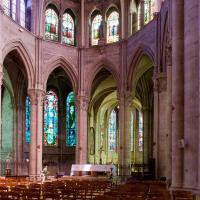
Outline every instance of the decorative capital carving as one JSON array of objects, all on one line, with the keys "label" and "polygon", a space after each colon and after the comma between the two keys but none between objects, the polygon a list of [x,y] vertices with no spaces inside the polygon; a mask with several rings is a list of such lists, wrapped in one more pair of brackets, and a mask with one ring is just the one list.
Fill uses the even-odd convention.
[{"label": "decorative capital carving", "polygon": [[159,73],[161,74],[157,74],[154,78],[154,91],[160,92],[159,93],[167,90],[167,78],[166,73]]},{"label": "decorative capital carving", "polygon": [[88,110],[89,100],[88,96],[77,96],[75,100],[76,108],[79,109],[86,111]]},{"label": "decorative capital carving", "polygon": [[30,101],[31,104],[34,105],[41,105],[42,107],[43,103],[45,96],[46,93],[42,90],[38,89],[28,89],[28,94]]}]

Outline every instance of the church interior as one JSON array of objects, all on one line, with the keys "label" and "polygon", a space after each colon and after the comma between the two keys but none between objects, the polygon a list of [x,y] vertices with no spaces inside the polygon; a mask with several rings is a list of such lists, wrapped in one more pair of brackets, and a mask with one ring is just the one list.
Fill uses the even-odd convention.
[{"label": "church interior", "polygon": [[200,55],[199,51],[200,31],[200,0],[0,0],[0,125],[0,199],[50,199],[145,200],[200,200],[200,141],[200,83]]}]

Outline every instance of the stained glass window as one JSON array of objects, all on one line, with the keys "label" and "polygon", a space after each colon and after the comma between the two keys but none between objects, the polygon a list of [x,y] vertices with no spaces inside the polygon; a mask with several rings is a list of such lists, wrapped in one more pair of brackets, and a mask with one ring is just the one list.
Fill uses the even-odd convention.
[{"label": "stained glass window", "polygon": [[48,91],[45,98],[44,107],[44,145],[47,146],[56,146],[58,143],[58,98],[54,91]]},{"label": "stained glass window", "polygon": [[108,131],[108,147],[109,151],[116,151],[116,148],[117,144],[116,146],[117,130],[117,115],[115,110],[113,109],[111,113],[109,118]]},{"label": "stained glass window", "polygon": [[141,19],[141,2],[138,7],[138,15],[137,13],[138,19],[137,18],[138,24],[138,30],[140,30],[141,26],[141,21],[140,23]]},{"label": "stained glass window", "polygon": [[45,15],[45,38],[51,40],[58,41],[58,16],[54,9],[50,8],[46,10]]},{"label": "stained glass window", "polygon": [[139,111],[138,114],[138,123],[139,121],[138,126],[138,149],[140,152],[143,151],[143,115],[141,111]]},{"label": "stained glass window", "polygon": [[113,11],[108,17],[107,22],[107,42],[110,43],[117,42],[119,39],[119,13],[117,11]]},{"label": "stained glass window", "polygon": [[130,135],[131,137],[130,136],[131,140],[131,151],[133,151],[134,147],[134,115],[132,111],[131,113],[130,126],[130,131],[131,131]]},{"label": "stained glass window", "polygon": [[91,44],[94,45],[98,45],[98,41],[100,38],[100,30],[102,23],[102,15],[98,14],[99,15],[96,15],[92,21],[92,30],[91,35],[92,33],[91,38]]},{"label": "stained glass window", "polygon": [[25,26],[26,14],[26,10],[25,1],[24,0],[20,0],[20,23],[24,28]]},{"label": "stained glass window", "polygon": [[10,16],[10,0],[3,0],[3,8],[6,15]]},{"label": "stained glass window", "polygon": [[30,143],[30,102],[29,97],[26,97],[25,108],[25,131],[26,129],[25,134],[25,139],[26,143]]},{"label": "stained glass window", "polygon": [[25,16],[26,14],[25,22],[26,20],[25,24],[26,22],[26,28],[31,31],[31,16],[32,4],[32,0],[27,0],[26,3],[26,13]]},{"label": "stained glass window", "polygon": [[12,0],[12,17],[15,21],[16,19],[16,0]]},{"label": "stained glass window", "polygon": [[150,21],[151,15],[150,17],[151,14],[151,10],[150,12],[151,8],[151,0],[145,0],[144,3],[144,23],[146,24]]},{"label": "stained glass window", "polygon": [[70,45],[74,45],[75,43],[75,27],[74,20],[70,14],[68,13],[64,13],[63,18],[63,34],[62,39],[63,43]]},{"label": "stained glass window", "polygon": [[74,93],[72,92],[70,92],[67,97],[66,102],[66,145],[69,146],[75,146],[76,144],[76,115],[75,108],[74,97]]}]

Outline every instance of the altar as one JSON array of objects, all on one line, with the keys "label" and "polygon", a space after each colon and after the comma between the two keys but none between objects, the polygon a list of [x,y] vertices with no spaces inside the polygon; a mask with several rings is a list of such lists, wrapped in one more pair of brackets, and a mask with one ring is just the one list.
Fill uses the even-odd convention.
[{"label": "altar", "polygon": [[113,174],[115,171],[115,166],[113,165],[102,165],[86,164],[73,164],[71,168],[71,172],[70,175],[73,176],[78,175],[76,174],[81,175],[89,175],[87,174],[91,175],[95,174],[97,175],[103,173],[109,173],[113,175]]}]

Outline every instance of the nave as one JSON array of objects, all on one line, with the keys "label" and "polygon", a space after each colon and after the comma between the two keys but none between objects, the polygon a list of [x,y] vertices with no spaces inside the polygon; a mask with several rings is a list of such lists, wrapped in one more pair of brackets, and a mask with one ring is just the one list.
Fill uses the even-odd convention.
[{"label": "nave", "polygon": [[63,178],[39,182],[32,182],[24,177],[0,178],[0,199],[7,200],[11,199],[16,200],[40,200],[88,200],[92,199],[97,200],[171,200],[169,199],[177,200],[193,200],[194,195],[190,192],[182,191],[169,191],[168,184],[164,181],[146,181],[130,180],[129,182],[121,184],[121,183],[112,180],[105,177],[65,177]]}]

